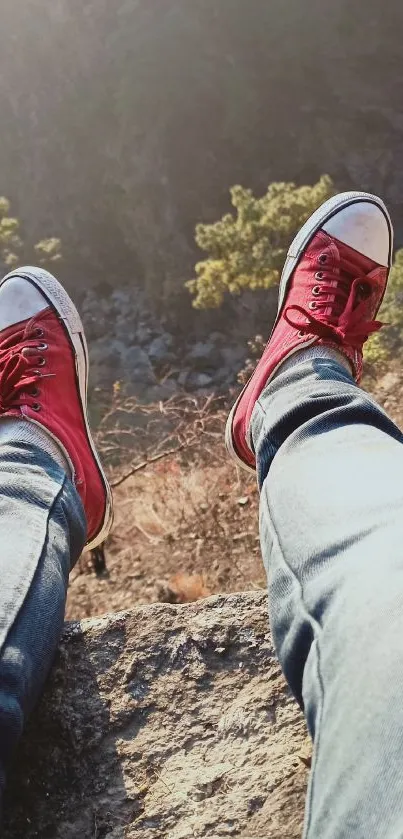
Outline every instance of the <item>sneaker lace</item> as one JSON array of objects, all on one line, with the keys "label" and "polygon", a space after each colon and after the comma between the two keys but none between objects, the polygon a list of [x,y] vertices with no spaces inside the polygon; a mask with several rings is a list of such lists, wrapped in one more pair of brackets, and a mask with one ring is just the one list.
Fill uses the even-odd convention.
[{"label": "sneaker lace", "polygon": [[0,342],[0,414],[24,404],[29,404],[37,410],[41,407],[33,400],[39,396],[38,381],[54,374],[44,374],[39,368],[45,365],[45,360],[42,354],[47,350],[47,345],[42,342],[38,342],[38,338],[43,336],[42,330],[36,329],[32,330],[31,336],[27,336],[25,330],[21,329],[13,333]]},{"label": "sneaker lace", "polygon": [[[371,334],[377,331],[386,324],[376,320],[368,320],[368,300],[379,288],[377,278],[371,275],[375,272],[357,274],[357,267],[341,255],[338,267],[316,272],[315,276],[316,284],[312,290],[313,300],[309,302],[308,309],[296,304],[288,306],[285,310],[284,317],[288,324],[304,333],[309,332],[321,338],[328,338],[339,344],[346,344],[355,349],[361,349],[363,344]],[[304,316],[305,322],[292,316],[292,312]],[[322,263],[327,262],[327,257],[318,260]],[[313,310],[317,311],[316,315],[311,314]]]}]

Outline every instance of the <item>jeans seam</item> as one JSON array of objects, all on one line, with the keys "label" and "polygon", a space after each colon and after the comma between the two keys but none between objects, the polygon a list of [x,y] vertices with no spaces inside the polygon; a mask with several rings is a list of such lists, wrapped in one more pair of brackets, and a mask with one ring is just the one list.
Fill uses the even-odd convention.
[{"label": "jeans seam", "polygon": [[276,529],[270,508],[267,487],[265,492],[267,500],[269,519],[274,537],[280,553],[281,559],[297,586],[304,614],[308,619],[313,631],[314,637],[317,642],[316,649],[316,671],[320,689],[320,707],[318,717],[318,725],[315,731],[315,738],[313,759],[311,769],[311,774],[306,805],[306,824],[304,832],[303,839],[308,839],[311,825],[311,816],[313,808],[312,804],[314,791],[314,779],[316,764],[317,766],[324,706],[324,688],[323,681],[320,670],[320,650],[319,641],[321,633],[321,626],[310,613],[305,603],[303,593],[303,586],[295,573],[287,561]]},{"label": "jeans seam", "polygon": [[48,536],[49,524],[50,519],[56,505],[60,498],[65,486],[67,476],[64,476],[62,482],[59,486],[59,489],[53,500],[51,505],[48,509],[45,534],[37,560],[34,572],[33,573],[32,578],[25,596],[17,612],[11,625],[8,630],[3,642],[0,646],[0,658],[6,645],[9,637],[19,618],[30,591],[41,561]]}]

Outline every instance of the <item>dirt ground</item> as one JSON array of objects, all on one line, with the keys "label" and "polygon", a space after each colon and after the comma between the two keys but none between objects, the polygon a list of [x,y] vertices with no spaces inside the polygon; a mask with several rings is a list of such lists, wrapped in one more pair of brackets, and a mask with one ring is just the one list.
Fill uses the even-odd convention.
[{"label": "dirt ground", "polygon": [[261,559],[257,523],[258,494],[254,478],[243,473],[229,463],[222,444],[216,447],[216,463],[211,463],[211,453],[206,463],[184,465],[176,458],[170,458],[135,475],[115,491],[115,522],[106,546],[106,573],[96,576],[90,554],[84,554],[71,574],[67,613],[69,619],[83,618],[129,608],[139,603],[164,602],[190,602],[210,594],[263,588],[266,582]]},{"label": "dirt ground", "polygon": [[[265,588],[265,574],[261,558],[258,531],[258,495],[255,479],[232,464],[226,454],[222,439],[218,438],[204,456],[200,448],[194,458],[184,464],[180,456],[167,458],[134,475],[115,490],[115,523],[106,545],[106,571],[97,576],[90,554],[84,554],[71,575],[67,609],[67,619],[77,619],[123,610],[142,603],[163,602],[190,602],[211,594]],[[364,384],[399,425],[403,425],[403,373],[397,363],[375,380],[367,379]],[[116,469],[110,473],[113,479],[120,471]]]}]

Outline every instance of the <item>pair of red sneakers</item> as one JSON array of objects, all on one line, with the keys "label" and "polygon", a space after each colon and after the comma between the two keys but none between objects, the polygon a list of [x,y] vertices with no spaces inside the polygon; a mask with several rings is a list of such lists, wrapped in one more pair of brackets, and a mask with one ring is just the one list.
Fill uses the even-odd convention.
[{"label": "pair of red sneakers", "polygon": [[[319,344],[337,349],[349,360],[354,377],[359,380],[362,368],[362,346],[367,337],[381,325],[375,319],[385,291],[392,252],[392,226],[386,209],[380,198],[364,193],[352,192],[339,195],[329,200],[311,216],[294,240],[289,250],[280,285],[278,315],[271,337],[253,375],[238,399],[228,419],[226,434],[227,448],[238,463],[249,469],[255,469],[255,458],[249,432],[250,421],[254,406],[266,384],[286,359],[304,348]],[[0,416],[24,419],[42,428],[56,442],[70,466],[72,477],[83,502],[87,520],[87,546],[92,549],[106,538],[112,522],[112,503],[110,489],[98,457],[88,424],[87,405],[88,353],[82,324],[76,308],[58,281],[46,271],[29,267],[10,273],[0,284]]]}]

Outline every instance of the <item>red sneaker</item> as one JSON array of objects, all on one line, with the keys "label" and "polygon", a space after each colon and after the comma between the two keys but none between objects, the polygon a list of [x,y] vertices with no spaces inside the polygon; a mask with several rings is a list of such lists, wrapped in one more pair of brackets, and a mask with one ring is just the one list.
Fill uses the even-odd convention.
[{"label": "red sneaker", "polygon": [[389,215],[383,203],[378,197],[362,192],[341,193],[328,200],[311,216],[296,236],[288,252],[279,287],[279,302],[277,318],[264,352],[252,376],[242,391],[229,416],[226,429],[226,445],[229,452],[238,464],[250,471],[255,471],[256,463],[249,431],[250,421],[254,406],[262,391],[283,361],[298,351],[316,344],[332,347],[344,354],[350,362],[355,379],[359,381],[362,371],[362,348],[369,335],[379,329],[382,324],[374,320],[385,292],[391,261],[393,242],[393,230]]},{"label": "red sneaker", "polygon": [[112,523],[112,501],[110,489],[98,457],[88,424],[87,406],[88,354],[83,327],[76,308],[64,289],[52,275],[41,269],[26,267],[7,275],[0,283],[0,326],[9,325],[0,330],[0,417],[23,418],[43,428],[58,444],[71,468],[72,478],[83,503],[87,521],[87,548],[92,549],[105,540]]}]

